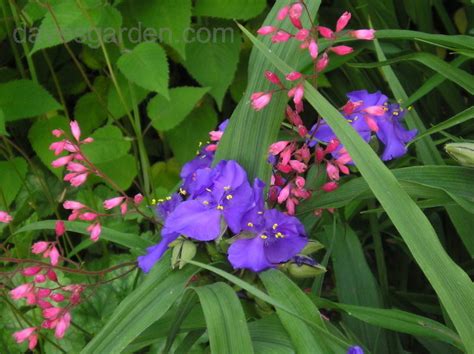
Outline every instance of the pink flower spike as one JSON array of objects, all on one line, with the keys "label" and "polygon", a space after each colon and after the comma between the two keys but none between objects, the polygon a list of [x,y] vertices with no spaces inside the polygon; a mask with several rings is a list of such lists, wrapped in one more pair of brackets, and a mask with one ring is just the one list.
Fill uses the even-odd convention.
[{"label": "pink flower spike", "polygon": [[42,314],[45,319],[52,320],[56,319],[57,316],[61,313],[62,309],[62,308],[55,307],[51,307],[51,308],[44,309],[42,312]]},{"label": "pink flower spike", "polygon": [[104,209],[109,210],[114,208],[121,204],[125,198],[123,197],[116,197],[104,201],[103,203]]},{"label": "pink flower spike", "polygon": [[379,128],[377,122],[372,118],[368,116],[364,116],[364,119],[371,131],[376,132],[380,131],[379,130]]},{"label": "pink flower spike", "polygon": [[302,4],[298,2],[299,3],[295,3],[290,7],[289,12],[289,16],[290,20],[295,27],[299,29],[302,29],[302,24],[300,20],[301,16],[303,12],[303,6]]},{"label": "pink flower spike", "polygon": [[85,208],[85,205],[81,203],[80,202],[67,200],[63,204],[63,208],[69,210],[77,210]]},{"label": "pink flower spike", "polygon": [[79,173],[83,173],[87,171],[88,171],[87,167],[79,163],[75,162],[70,162],[67,166],[67,170],[71,172]]},{"label": "pink flower spike", "polygon": [[272,144],[269,149],[269,153],[273,155],[277,155],[279,154],[288,146],[289,142],[290,141],[279,141],[277,142]]},{"label": "pink flower spike", "polygon": [[53,307],[53,306],[50,302],[43,300],[39,299],[37,302],[37,304],[40,308],[44,310],[45,309]]},{"label": "pink flower spike", "polygon": [[42,283],[46,281],[46,276],[42,274],[37,274],[34,279],[34,282],[37,283]]},{"label": "pink flower spike", "polygon": [[303,125],[299,125],[298,128],[298,133],[302,138],[306,137],[308,133],[307,128]]},{"label": "pink flower spike", "polygon": [[13,335],[13,336],[15,340],[18,344],[23,342],[26,340],[35,332],[36,328],[34,327],[29,327],[31,328],[26,328],[20,331],[15,332]]},{"label": "pink flower spike", "polygon": [[251,104],[253,109],[257,111],[259,111],[264,108],[264,107],[270,103],[272,97],[272,93],[271,92],[265,93],[267,92],[258,92],[251,95]]},{"label": "pink flower spike", "polygon": [[37,294],[39,298],[45,298],[49,296],[50,296],[51,292],[51,290],[46,288],[43,288],[39,289]]},{"label": "pink flower spike", "polygon": [[342,45],[341,46],[337,46],[330,48],[331,51],[338,55],[342,55],[341,56],[349,54],[353,52],[353,48],[348,46]]},{"label": "pink flower spike", "polygon": [[60,220],[56,222],[55,227],[55,232],[57,237],[63,236],[66,231],[65,222]]},{"label": "pink flower spike", "polygon": [[324,190],[326,192],[330,192],[335,190],[339,187],[338,186],[337,182],[331,181],[326,183],[322,186],[322,190]]},{"label": "pink flower spike", "polygon": [[52,143],[49,147],[49,150],[54,151],[54,153],[56,156],[60,154],[64,151],[65,147],[65,141],[58,141],[60,142],[56,142]]},{"label": "pink flower spike", "polygon": [[307,169],[307,165],[302,162],[301,162],[297,160],[291,160],[289,163],[293,170],[294,170],[298,173],[304,173]]},{"label": "pink flower spike", "polygon": [[33,267],[28,267],[24,269],[23,268],[22,275],[27,276],[33,276],[40,272],[42,268],[38,266],[31,266]]},{"label": "pink flower spike", "polygon": [[336,26],[336,32],[339,32],[344,29],[347,25],[351,18],[351,13],[346,11],[346,12],[343,13],[338,20]]},{"label": "pink flower spike", "polygon": [[272,43],[280,43],[288,41],[291,37],[291,34],[287,32],[280,30],[274,35],[273,35],[271,39]]},{"label": "pink flower spike", "polygon": [[90,212],[85,212],[79,216],[79,219],[85,221],[91,221],[95,220],[98,216],[96,213]]},{"label": "pink flower spike", "polygon": [[120,207],[121,212],[122,216],[126,215],[126,214],[128,210],[128,206],[127,202],[125,202],[121,204]]},{"label": "pink flower spike", "polygon": [[383,106],[377,105],[379,106],[371,106],[364,109],[364,112],[376,116],[383,116],[386,112],[385,108]]},{"label": "pink flower spike", "polygon": [[308,48],[310,55],[313,59],[317,59],[319,53],[318,52],[318,46],[315,40],[311,40],[309,44]]},{"label": "pink flower spike", "polygon": [[256,32],[260,35],[267,35],[272,33],[276,31],[277,29],[276,27],[272,26],[263,26]]},{"label": "pink flower spike", "polygon": [[0,223],[4,223],[6,224],[10,223],[13,219],[11,215],[4,211],[0,211]]},{"label": "pink flower spike", "polygon": [[134,196],[134,202],[137,206],[138,205],[142,203],[144,199],[143,195],[139,193]]},{"label": "pink flower spike", "polygon": [[318,73],[324,70],[327,66],[329,62],[329,58],[327,54],[328,53],[323,53],[319,60],[317,61],[316,66],[315,68]]},{"label": "pink flower spike", "polygon": [[71,121],[70,124],[71,132],[74,138],[79,142],[80,140],[81,131],[79,126],[78,122],[74,120],[75,121]]},{"label": "pink flower spike", "polygon": [[290,73],[284,78],[289,81],[295,81],[301,78],[302,76],[302,74],[298,72],[295,71]]},{"label": "pink flower spike", "polygon": [[50,251],[49,254],[50,261],[51,265],[55,266],[58,264],[60,255],[59,252],[55,246],[53,246]]},{"label": "pink flower spike", "polygon": [[53,161],[51,164],[52,167],[57,168],[67,165],[73,158],[73,156],[69,155],[67,156],[61,157]]},{"label": "pink flower spike", "polygon": [[278,11],[277,18],[277,20],[281,21],[285,19],[288,15],[290,8],[289,6],[286,6],[284,7]]},{"label": "pink flower spike", "polygon": [[88,173],[83,173],[71,178],[69,182],[74,187],[78,187],[83,184],[87,181]]},{"label": "pink flower spike", "polygon": [[373,40],[375,37],[375,33],[376,31],[372,29],[364,29],[360,30],[355,30],[350,33],[352,37],[362,40]]},{"label": "pink flower spike", "polygon": [[30,293],[31,293],[33,289],[33,285],[30,283],[25,283],[13,289],[9,292],[10,296],[13,300],[18,300],[25,297]]},{"label": "pink flower spike", "polygon": [[326,27],[322,26],[318,26],[318,30],[321,36],[322,36],[327,39],[335,39],[335,37],[334,32],[330,29]]},{"label": "pink flower spike", "polygon": [[69,312],[66,312],[59,320],[56,326],[55,331],[55,337],[59,339],[62,339],[70,325],[71,320],[71,316]]},{"label": "pink flower spike", "polygon": [[101,233],[101,225],[98,223],[90,225],[87,229],[87,231],[90,232],[90,237],[93,242],[97,242]]},{"label": "pink flower spike", "polygon": [[299,41],[305,41],[308,37],[310,33],[309,30],[305,29],[300,29],[295,36],[295,39]]},{"label": "pink flower spike", "polygon": [[49,242],[41,241],[37,242],[32,245],[32,253],[35,254],[40,254],[46,251],[49,246]]},{"label": "pink flower spike", "polygon": [[52,135],[53,135],[58,138],[62,136],[65,133],[61,130],[59,129],[55,129],[52,131]]},{"label": "pink flower spike", "polygon": [[281,82],[279,78],[275,73],[270,71],[266,71],[265,74],[266,79],[270,82],[277,85],[281,86]]}]

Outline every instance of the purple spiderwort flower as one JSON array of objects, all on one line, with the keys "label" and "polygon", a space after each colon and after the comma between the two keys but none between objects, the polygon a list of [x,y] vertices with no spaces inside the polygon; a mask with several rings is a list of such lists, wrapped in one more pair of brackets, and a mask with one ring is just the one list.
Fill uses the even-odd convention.
[{"label": "purple spiderwort flower", "polygon": [[255,224],[251,222],[245,225],[247,232],[253,234],[253,238],[241,238],[232,243],[228,251],[228,258],[234,269],[239,269],[243,268],[258,272],[274,267],[279,263],[285,262],[289,260],[301,251],[307,243],[307,237],[303,226],[297,218],[287,215],[274,209],[263,211],[263,214],[257,214],[258,216],[262,215],[263,223],[260,223],[260,217],[256,217]]},{"label": "purple spiderwort flower", "polygon": [[364,353],[363,349],[359,346],[352,346],[348,348],[347,354],[364,354]]},{"label": "purple spiderwort flower", "polygon": [[[345,118],[365,141],[369,143],[373,130],[380,140],[386,146],[382,155],[382,160],[386,161],[403,156],[406,152],[406,143],[414,139],[418,130],[406,130],[401,123],[404,117],[405,111],[401,108],[399,104],[389,104],[387,97],[378,91],[374,93],[369,93],[365,90],[359,90],[347,94],[349,101],[344,107],[342,112]],[[311,147],[315,146],[318,140],[327,143],[336,138],[335,134],[326,122],[322,120],[319,125],[314,125],[309,133],[315,138],[307,144]],[[344,147],[341,144],[333,154],[336,159],[338,156],[338,151]],[[376,115],[368,112],[380,111],[384,114]]]},{"label": "purple spiderwort flower", "polygon": [[192,198],[180,204],[167,219],[163,230],[168,233],[177,233],[182,234],[190,238],[202,241],[209,241],[221,236],[224,225],[223,220],[233,232],[237,233],[241,231],[241,218],[249,208],[252,202],[250,197],[252,190],[248,182],[246,172],[236,161],[220,161],[213,169],[204,169],[197,171],[195,182],[200,187],[193,189]]},{"label": "purple spiderwort flower", "polygon": [[[162,232],[162,240],[156,245],[147,248],[147,254],[138,257],[138,266],[147,274],[152,268],[161,258],[168,248],[169,244],[178,238],[181,234],[163,229]],[[165,222],[170,214],[175,210],[178,205],[182,203],[182,197],[176,193],[156,206],[156,212],[159,218],[164,222]]]}]

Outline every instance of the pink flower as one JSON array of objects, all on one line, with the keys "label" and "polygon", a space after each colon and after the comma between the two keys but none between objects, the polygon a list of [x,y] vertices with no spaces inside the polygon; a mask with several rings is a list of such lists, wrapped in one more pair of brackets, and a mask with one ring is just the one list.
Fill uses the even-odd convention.
[{"label": "pink flower", "polygon": [[51,293],[51,290],[46,288],[40,288],[37,293],[38,297],[40,298],[44,298],[48,297]]},{"label": "pink flower", "polygon": [[59,320],[56,326],[55,331],[55,337],[59,339],[62,339],[70,325],[71,320],[71,316],[69,312],[66,312]]},{"label": "pink flower", "polygon": [[341,56],[349,54],[353,52],[353,48],[349,47],[350,46],[340,45],[342,46],[337,46],[330,48],[331,51],[338,55],[342,55]]},{"label": "pink flower", "polygon": [[364,116],[364,119],[371,131],[378,132],[379,130],[379,128],[377,122],[372,118],[368,116]]},{"label": "pink flower", "polygon": [[78,187],[86,182],[88,175],[88,173],[81,173],[83,174],[75,175],[77,176],[71,178],[69,182],[74,187]]},{"label": "pink flower", "polygon": [[276,27],[272,26],[262,26],[257,32],[258,34],[263,35],[267,35],[272,33],[276,31],[277,29]]},{"label": "pink flower", "polygon": [[59,293],[55,293],[50,296],[53,301],[57,302],[61,302],[65,300],[65,296],[64,295]]},{"label": "pink flower", "polygon": [[96,213],[90,212],[85,212],[79,216],[79,219],[85,221],[91,221],[95,220],[98,216]]},{"label": "pink flower", "polygon": [[257,111],[259,111],[264,108],[264,107],[270,103],[272,97],[272,93],[271,92],[265,93],[267,92],[258,92],[251,95],[251,100],[252,108]]},{"label": "pink flower", "polygon": [[385,108],[383,106],[377,105],[379,106],[371,106],[364,109],[364,112],[368,113],[372,115],[379,116],[383,116],[386,112]]},{"label": "pink flower", "polygon": [[47,256],[45,251],[45,257],[49,257],[51,265],[55,266],[58,264],[59,260],[59,256],[60,256],[59,252],[55,246],[53,246],[50,250]]},{"label": "pink flower", "polygon": [[330,192],[336,190],[338,188],[338,184],[335,182],[333,181],[325,183],[322,187],[322,191],[323,190],[326,192]]},{"label": "pink flower", "polygon": [[88,171],[87,167],[79,163],[75,162],[69,162],[67,166],[67,170],[72,172],[81,173]]},{"label": "pink flower", "polygon": [[307,165],[302,162],[301,162],[297,160],[290,160],[289,163],[293,170],[294,170],[298,173],[303,173],[306,171],[307,167]]},{"label": "pink flower", "polygon": [[289,16],[290,20],[295,27],[299,29],[302,29],[302,24],[300,20],[303,10],[303,5],[300,3],[295,3],[290,7],[289,12]]},{"label": "pink flower", "polygon": [[40,254],[46,251],[49,246],[49,242],[41,241],[37,242],[32,245],[32,253],[35,254]]},{"label": "pink flower", "polygon": [[344,29],[347,25],[351,18],[351,13],[349,12],[344,12],[340,17],[337,22],[336,27],[336,32],[339,32]]},{"label": "pink flower", "polygon": [[8,213],[4,211],[0,211],[0,223],[4,223],[8,224],[9,223],[13,220],[12,216],[8,214]]},{"label": "pink flower", "polygon": [[311,40],[309,44],[308,48],[310,55],[313,59],[316,59],[318,56],[318,46],[315,40]]},{"label": "pink flower", "polygon": [[293,97],[293,100],[295,104],[299,104],[301,103],[304,96],[304,88],[302,84],[300,84],[298,85],[288,92],[288,96],[291,97]]},{"label": "pink flower", "polygon": [[90,232],[90,238],[93,242],[97,242],[101,233],[101,227],[100,223],[94,223],[96,224],[91,224],[91,225],[87,227],[87,231]]},{"label": "pink flower", "polygon": [[123,197],[116,197],[104,201],[103,203],[104,209],[109,210],[114,208],[121,204],[125,198]]},{"label": "pink flower", "polygon": [[289,11],[289,6],[286,6],[279,10],[279,11],[277,15],[277,19],[280,21],[284,20],[288,15]]},{"label": "pink flower", "polygon": [[143,195],[139,193],[134,196],[134,203],[137,205],[141,204],[144,199]]},{"label": "pink flower", "polygon": [[269,153],[273,155],[277,155],[281,153],[286,147],[289,143],[288,141],[280,141],[275,143],[274,143],[270,146],[269,151]]},{"label": "pink flower", "polygon": [[125,215],[127,213],[128,209],[128,204],[125,202],[121,204],[120,209],[122,215]]},{"label": "pink flower", "polygon": [[32,350],[36,347],[38,339],[38,337],[36,333],[35,334],[36,328],[37,327],[29,327],[31,328],[26,328],[20,331],[15,332],[13,335],[15,341],[19,344],[25,341],[26,340],[30,341],[28,347],[31,351]]},{"label": "pink flower", "polygon": [[210,141],[216,141],[214,142],[220,141],[222,137],[224,132],[222,131],[213,131],[209,132]]},{"label": "pink flower", "polygon": [[281,190],[278,196],[277,202],[280,204],[287,200],[290,194],[291,188],[290,184],[288,184]]},{"label": "pink flower", "polygon": [[42,283],[46,281],[46,276],[42,274],[37,274],[34,279],[35,283]]},{"label": "pink flower", "polygon": [[305,41],[309,35],[310,34],[309,30],[305,29],[300,29],[295,36],[295,40],[296,39],[299,41]]},{"label": "pink flower", "polygon": [[322,36],[327,39],[335,39],[335,37],[334,32],[330,29],[326,27],[322,26],[318,26],[318,30],[321,35]]},{"label": "pink flower", "polygon": [[52,143],[49,147],[49,150],[54,151],[54,154],[57,155],[61,154],[64,151],[65,147],[65,141],[59,141],[61,142],[56,142]]},{"label": "pink flower", "polygon": [[292,72],[285,76],[286,80],[290,81],[294,81],[300,79],[302,76],[302,74],[298,72],[294,71],[295,72]]},{"label": "pink flower", "polygon": [[281,82],[278,76],[274,73],[270,71],[266,71],[265,74],[266,79],[272,83],[280,86],[281,84]]},{"label": "pink flower", "polygon": [[34,286],[30,283],[25,283],[13,289],[9,292],[10,296],[13,300],[18,300],[25,297],[32,292]]},{"label": "pink flower", "polygon": [[61,236],[66,232],[66,229],[64,221],[58,220],[60,221],[56,221],[55,228],[55,230],[56,236],[60,237]]},{"label": "pink flower", "polygon": [[340,143],[338,139],[332,139],[328,144],[326,147],[325,152],[327,154],[334,152],[340,144]]},{"label": "pink flower", "polygon": [[77,210],[85,208],[85,205],[81,203],[80,202],[67,200],[63,204],[63,208],[69,210]]},{"label": "pink flower", "polygon": [[22,275],[27,276],[33,276],[40,272],[42,268],[38,266],[31,266],[33,267],[28,267],[24,269],[23,268]]},{"label": "pink flower", "polygon": [[52,135],[53,135],[58,138],[62,136],[65,133],[61,130],[59,129],[55,129],[52,131]]},{"label": "pink flower", "polygon": [[323,53],[319,60],[317,61],[316,66],[315,68],[317,72],[320,72],[324,70],[327,66],[329,62],[329,58],[327,54],[328,53]]},{"label": "pink flower", "polygon": [[51,166],[54,168],[58,168],[67,165],[73,158],[73,156],[69,155],[67,156],[61,157],[53,161],[52,160]]},{"label": "pink flower", "polygon": [[70,124],[71,132],[74,138],[79,142],[80,140],[81,131],[79,125],[77,121],[71,121]]},{"label": "pink flower", "polygon": [[56,319],[61,312],[62,310],[62,308],[54,307],[50,307],[52,308],[47,308],[42,311],[42,314],[45,319],[52,320]]},{"label": "pink flower", "polygon": [[279,43],[288,41],[291,37],[291,34],[287,32],[281,30],[276,33],[276,34],[272,36],[271,41],[274,43]]},{"label": "pink flower", "polygon": [[340,179],[339,173],[339,169],[334,165],[328,162],[326,166],[326,171],[329,178],[336,181]]},{"label": "pink flower", "polygon": [[52,281],[57,282],[58,278],[57,279],[57,275],[55,271],[51,269],[49,269],[46,274],[47,278]]},{"label": "pink flower", "polygon": [[296,176],[295,183],[298,188],[304,188],[305,184],[305,182],[306,182],[304,178],[300,176],[298,176],[297,178]]},{"label": "pink flower", "polygon": [[375,30],[371,29],[363,29],[361,30],[355,30],[350,33],[352,37],[362,40],[373,40],[375,37]]}]

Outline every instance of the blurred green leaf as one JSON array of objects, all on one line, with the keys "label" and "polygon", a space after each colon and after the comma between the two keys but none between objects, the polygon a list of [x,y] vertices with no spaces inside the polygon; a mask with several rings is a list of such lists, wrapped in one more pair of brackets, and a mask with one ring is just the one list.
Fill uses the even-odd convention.
[{"label": "blurred green leaf", "polygon": [[[138,172],[137,165],[136,157],[130,154],[126,154],[117,159],[112,160],[105,162],[98,163],[97,166],[105,175],[112,179],[119,188],[123,190],[127,190],[132,184]],[[109,181],[104,181],[107,183]],[[115,186],[110,186],[113,188]]]},{"label": "blurred green leaf", "polygon": [[2,109],[0,109],[0,136],[8,136],[8,134],[6,130],[5,120],[5,116]]},{"label": "blurred green leaf", "polygon": [[82,131],[87,134],[98,128],[106,121],[108,113],[107,108],[103,106],[100,101],[96,94],[89,92],[79,98],[76,104],[74,111],[74,115],[75,119],[79,122]]},{"label": "blurred green leaf", "polygon": [[126,78],[121,74],[117,74],[117,84],[121,93],[119,94],[114,84],[110,84],[108,93],[107,104],[108,111],[112,113],[113,118],[117,119],[126,115],[132,111],[134,104],[138,105],[143,101],[148,94],[148,91],[140,87],[128,82]]},{"label": "blurred green leaf", "polygon": [[168,87],[169,77],[169,71],[168,64],[165,52],[159,44],[150,42],[146,42],[138,45],[130,52],[123,54],[118,60],[117,65],[120,70],[129,80],[146,89],[156,92],[169,99]]},{"label": "blurred green leaf", "polygon": [[120,129],[113,125],[109,125],[98,129],[90,136],[95,140],[92,143],[86,144],[81,147],[84,154],[93,164],[101,164],[113,161],[126,155],[132,145],[129,140],[125,139]]},{"label": "blurred green leaf", "polygon": [[27,162],[22,157],[17,157],[7,161],[0,161],[0,204],[2,207],[2,209],[7,209],[10,204],[15,200],[15,198],[23,184],[27,171],[28,167]]},{"label": "blurred green leaf", "polygon": [[246,20],[258,16],[266,7],[266,0],[228,0],[224,2],[219,0],[197,0],[193,11],[195,16],[206,16],[223,18],[228,19],[237,19]]}]

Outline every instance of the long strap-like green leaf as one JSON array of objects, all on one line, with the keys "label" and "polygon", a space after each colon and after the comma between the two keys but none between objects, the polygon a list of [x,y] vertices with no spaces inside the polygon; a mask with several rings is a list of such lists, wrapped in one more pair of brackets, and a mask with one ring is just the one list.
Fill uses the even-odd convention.
[{"label": "long strap-like green leaf", "polygon": [[[433,228],[424,214],[416,204],[401,187],[398,181],[370,147],[362,139],[336,109],[318,92],[309,83],[305,83],[305,98],[328,123],[341,141],[345,146],[368,184],[406,243],[418,264],[437,293],[450,316],[466,347],[474,354],[474,337],[471,332],[474,327],[474,286],[467,274],[449,257],[441,245]],[[242,30],[269,61],[285,74],[294,70],[275,55],[260,41],[244,28],[240,26]]]}]

